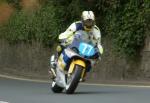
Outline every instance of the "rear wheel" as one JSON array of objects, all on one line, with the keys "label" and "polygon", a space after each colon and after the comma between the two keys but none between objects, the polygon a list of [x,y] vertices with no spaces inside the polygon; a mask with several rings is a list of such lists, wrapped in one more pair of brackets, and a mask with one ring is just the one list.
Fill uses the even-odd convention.
[{"label": "rear wheel", "polygon": [[77,87],[82,74],[82,70],[83,70],[81,66],[77,65],[76,64],[73,74],[67,77],[66,93],[69,94],[73,94],[76,88]]},{"label": "rear wheel", "polygon": [[61,87],[57,85],[55,81],[53,81],[52,84],[51,90],[55,93],[61,93],[62,92],[64,88]]}]

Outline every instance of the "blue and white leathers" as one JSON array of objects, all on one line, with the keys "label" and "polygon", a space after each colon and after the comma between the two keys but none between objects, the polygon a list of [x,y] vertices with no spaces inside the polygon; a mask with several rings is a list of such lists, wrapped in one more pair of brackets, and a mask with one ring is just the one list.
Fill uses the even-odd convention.
[{"label": "blue and white leathers", "polygon": [[89,31],[85,31],[84,28],[82,22],[83,21],[78,21],[73,23],[72,23],[65,32],[61,33],[59,36],[59,40],[66,39],[66,40],[65,44],[62,44],[65,46],[71,44],[73,40],[75,33],[76,32],[80,31],[84,31],[86,32],[87,35],[83,35],[85,36],[83,38],[88,40],[92,42],[93,44],[97,45],[98,48],[100,53],[102,54],[103,53],[103,49],[101,45],[101,34],[99,29],[95,24],[94,27]]}]

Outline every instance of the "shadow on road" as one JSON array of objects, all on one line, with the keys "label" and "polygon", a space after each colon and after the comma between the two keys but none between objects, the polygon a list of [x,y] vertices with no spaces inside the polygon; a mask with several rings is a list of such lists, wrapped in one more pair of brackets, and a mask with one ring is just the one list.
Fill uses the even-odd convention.
[{"label": "shadow on road", "polygon": [[80,95],[85,94],[89,95],[94,94],[92,95],[97,94],[124,94],[128,92],[129,91],[78,91],[73,94],[82,94]]}]

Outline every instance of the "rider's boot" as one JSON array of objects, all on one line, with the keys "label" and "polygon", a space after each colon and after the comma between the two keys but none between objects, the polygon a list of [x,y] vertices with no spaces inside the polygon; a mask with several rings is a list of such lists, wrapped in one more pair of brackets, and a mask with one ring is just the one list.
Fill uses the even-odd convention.
[{"label": "rider's boot", "polygon": [[50,73],[51,80],[52,78],[53,80],[56,76],[56,60],[55,55],[52,55],[50,59],[50,68],[48,72]]}]

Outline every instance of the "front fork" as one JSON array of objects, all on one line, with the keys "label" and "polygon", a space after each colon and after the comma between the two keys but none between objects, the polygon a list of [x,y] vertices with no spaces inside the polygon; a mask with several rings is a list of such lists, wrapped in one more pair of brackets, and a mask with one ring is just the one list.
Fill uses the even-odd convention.
[{"label": "front fork", "polygon": [[75,65],[79,65],[82,66],[82,70],[83,68],[81,78],[82,79],[85,77],[86,73],[86,64],[83,60],[77,59],[78,60],[73,60],[70,65],[69,69],[68,74],[72,74],[75,68]]}]

